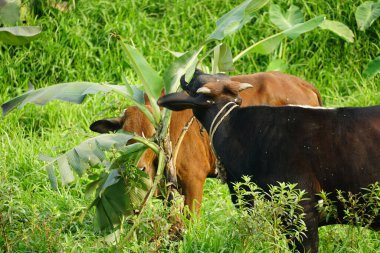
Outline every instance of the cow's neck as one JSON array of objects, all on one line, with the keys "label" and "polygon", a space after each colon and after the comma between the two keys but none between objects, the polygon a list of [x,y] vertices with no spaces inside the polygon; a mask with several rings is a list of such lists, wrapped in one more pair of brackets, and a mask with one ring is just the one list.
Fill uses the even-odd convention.
[{"label": "cow's neck", "polygon": [[[194,114],[196,117],[202,124],[205,128],[209,134],[211,147],[216,154],[218,158],[221,156],[228,159],[225,155],[220,153],[221,149],[217,146],[223,145],[222,146],[226,143],[231,143],[231,140],[233,128],[230,118],[238,112],[239,110],[238,106],[234,103],[229,103],[219,104],[212,106],[206,110],[194,110]],[[234,150],[233,144],[230,146],[226,149]],[[225,163],[222,161],[223,165]]]},{"label": "cow's neck", "polygon": [[211,134],[211,131],[220,132],[221,132],[219,128],[224,128],[222,129],[228,128],[228,120],[233,110],[237,107],[236,103],[230,102],[226,103],[222,103],[211,106],[205,110],[206,109],[199,109],[201,110],[194,109],[193,112],[195,116],[202,124],[209,134]]},{"label": "cow's neck", "polygon": [[[241,175],[247,175],[248,172],[242,170],[244,164],[250,163],[254,154],[248,154],[245,149],[248,143],[254,148],[255,144],[252,140],[258,131],[259,133],[260,125],[256,125],[260,112],[255,112],[256,109],[250,108],[234,108],[231,112],[220,124],[214,135],[213,142],[213,147],[214,145],[216,155],[217,155],[227,171],[228,177],[228,181],[235,181],[240,180]],[[210,135],[210,127],[215,117],[224,104],[221,105],[214,105],[207,109],[199,110],[194,109],[193,111],[195,116],[202,124]]]}]

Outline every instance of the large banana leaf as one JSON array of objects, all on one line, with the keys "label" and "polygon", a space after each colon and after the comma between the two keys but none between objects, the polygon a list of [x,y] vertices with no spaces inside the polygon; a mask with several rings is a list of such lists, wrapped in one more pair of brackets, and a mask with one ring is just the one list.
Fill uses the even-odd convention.
[{"label": "large banana leaf", "polygon": [[96,207],[96,218],[99,229],[104,230],[110,230],[120,223],[124,216],[133,214],[133,211],[140,208],[141,204],[144,199],[151,184],[151,182],[146,173],[140,170],[135,166],[138,162],[141,156],[147,147],[141,143],[135,143],[125,147],[118,158],[113,162],[108,173],[104,173],[101,178],[89,184],[88,189],[96,189],[95,199],[91,204],[88,209],[94,206]]},{"label": "large banana leaf", "polygon": [[155,122],[152,113],[144,106],[143,92],[135,86],[127,86],[94,83],[86,82],[74,82],[70,83],[66,83],[58,84],[35,90],[32,90],[25,93],[2,104],[2,113],[5,117],[9,112],[17,107],[19,109],[23,108],[28,103],[32,103],[40,105],[44,105],[53,100],[60,100],[75,103],[82,103],[85,98],[89,94],[94,94],[100,92],[107,92],[114,91],[130,99],[130,101],[141,109],[152,123]]},{"label": "large banana leaf", "polygon": [[160,110],[156,102],[158,98],[161,94],[163,87],[163,80],[159,74],[151,67],[141,53],[139,53],[137,49],[121,41],[120,41],[123,48],[128,58],[128,62],[132,67],[136,74],[137,74],[143,85],[145,93],[147,94],[153,109],[153,114],[155,121],[153,124],[156,125],[160,122],[161,118]]},{"label": "large banana leaf", "polygon": [[359,29],[360,30],[364,31],[365,30],[372,25],[373,22],[379,17],[380,17],[380,2],[374,3],[376,2],[370,1],[366,1],[359,6],[356,11],[355,14],[356,21]]},{"label": "large banana leaf", "polygon": [[103,134],[93,138],[88,139],[72,149],[61,155],[55,158],[46,159],[46,155],[39,158],[48,162],[45,166],[48,172],[49,178],[53,187],[58,186],[57,180],[54,174],[54,165],[58,166],[62,182],[63,185],[70,183],[75,180],[73,173],[73,171],[81,177],[89,167],[95,166],[103,162],[106,158],[105,152],[114,149],[118,150],[123,149],[129,140],[135,136],[133,134],[123,133],[118,133],[114,134]]},{"label": "large banana leaf", "polygon": [[82,103],[87,94],[93,94],[99,92],[108,92],[112,90],[111,86],[107,86],[95,83],[83,82],[74,82],[72,83],[64,83],[51,86],[44,88],[29,91],[19,96],[8,101],[2,105],[2,111],[4,116],[17,107],[19,109],[23,108],[27,103],[32,103],[40,105],[44,105],[49,102],[53,100],[61,100],[74,103]]},{"label": "large banana leaf", "polygon": [[[111,230],[121,223],[123,217],[134,214],[134,210],[139,209],[150,187],[150,182],[147,174],[132,166],[129,169],[128,173],[123,173],[123,171],[117,170],[111,170],[110,173],[104,174],[99,182],[99,189],[104,189],[101,194],[97,194],[95,199],[91,204],[88,209],[94,206],[96,207],[96,217],[97,225],[100,230]],[[105,182],[114,182],[111,184],[104,188]]]},{"label": "large banana leaf", "polygon": [[14,45],[21,45],[26,44],[33,40],[34,40],[39,37],[41,32],[41,28],[37,26],[23,26],[21,27],[0,27],[0,41],[7,44]]},{"label": "large banana leaf", "polygon": [[236,32],[244,25],[250,21],[254,17],[254,13],[258,10],[265,6],[270,0],[246,0],[241,4],[230,11],[221,17],[216,23],[216,28],[214,32],[208,37],[206,41],[217,40],[221,40],[225,37],[232,34]]}]

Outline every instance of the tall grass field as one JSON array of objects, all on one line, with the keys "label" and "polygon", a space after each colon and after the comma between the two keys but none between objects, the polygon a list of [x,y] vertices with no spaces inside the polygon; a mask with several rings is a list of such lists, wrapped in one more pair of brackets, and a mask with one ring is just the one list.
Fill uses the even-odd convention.
[{"label": "tall grass field", "polygon": [[[95,209],[82,218],[79,214],[92,202],[92,197],[85,194],[85,186],[90,180],[89,176],[81,178],[68,186],[53,191],[40,154],[54,157],[68,150],[87,138],[97,136],[89,128],[91,123],[102,118],[118,116],[130,103],[120,95],[108,93],[89,96],[81,106],[55,100],[44,107],[30,104],[0,119],[0,251],[5,252],[278,252],[290,252],[284,239],[273,238],[269,233],[270,229],[263,223],[252,223],[232,205],[227,187],[217,179],[208,179],[204,191],[204,199],[201,216],[190,221],[184,218],[184,229],[181,236],[174,236],[171,232],[171,213],[177,211],[164,206],[161,200],[153,199],[144,215],[142,224],[131,239],[125,240],[128,223],[115,243],[94,227]],[[240,4],[242,0],[109,0],[76,1],[69,1],[70,10],[60,11],[48,4],[29,12],[24,21],[27,25],[40,25],[43,31],[40,38],[24,46],[11,46],[0,43],[0,100],[1,104],[27,91],[31,83],[35,89],[59,83],[79,81],[120,84],[130,83],[140,85],[139,80],[127,60],[120,46],[110,33],[116,33],[138,49],[160,74],[176,57],[171,52],[185,52],[200,44],[215,28],[215,22],[225,13]],[[235,63],[235,71],[228,73],[234,75],[265,71],[272,60],[280,57],[286,64],[285,72],[298,76],[314,84],[322,95],[324,106],[331,107],[380,105],[380,74],[365,79],[362,74],[369,62],[380,55],[380,18],[364,31],[359,30],[355,18],[356,7],[365,1],[345,0],[272,0],[284,10],[295,4],[300,8],[307,19],[323,14],[329,19],[339,21],[347,25],[354,33],[354,42],[350,43],[327,30],[315,29],[294,40],[285,39],[278,50],[269,55],[248,54]],[[339,225],[320,227],[320,252],[380,252],[380,234],[365,228]],[[223,41],[231,48],[234,56],[252,44],[279,31],[269,20],[269,5],[258,11],[256,16],[238,32]],[[211,57],[202,62],[211,69]]]}]

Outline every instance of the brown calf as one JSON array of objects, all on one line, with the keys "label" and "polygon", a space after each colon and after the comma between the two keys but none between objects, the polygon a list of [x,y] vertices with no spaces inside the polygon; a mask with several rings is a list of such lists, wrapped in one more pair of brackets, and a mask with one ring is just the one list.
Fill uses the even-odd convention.
[{"label": "brown calf", "polygon": [[[319,93],[314,86],[295,76],[290,75],[278,72],[269,72],[229,77],[221,74],[211,75],[205,74],[197,70],[191,82],[196,81],[195,85],[201,86],[205,83],[222,79],[228,79],[234,81],[249,83],[254,87],[241,93],[242,102],[242,106],[257,105],[263,104],[277,106],[289,104],[299,104],[313,106],[321,106],[321,98]],[[208,135],[202,128],[199,122],[195,121],[190,127],[184,138],[178,153],[176,165],[178,180],[179,185],[185,198],[185,205],[189,206],[190,210],[195,210],[198,214],[202,203],[203,187],[207,176],[215,176],[216,159],[210,147]],[[121,118],[105,119],[94,122],[90,127],[93,132],[105,133],[121,129],[148,137],[154,136],[155,131],[154,127],[139,109],[135,107],[129,107]],[[173,112],[170,127],[170,137],[174,148],[177,142],[183,128],[193,115],[192,110],[185,110],[183,111]],[[144,167],[149,176],[153,179],[156,171],[156,158],[154,153],[150,149],[144,153],[139,163],[139,167]],[[183,80],[181,85],[186,85]]]}]

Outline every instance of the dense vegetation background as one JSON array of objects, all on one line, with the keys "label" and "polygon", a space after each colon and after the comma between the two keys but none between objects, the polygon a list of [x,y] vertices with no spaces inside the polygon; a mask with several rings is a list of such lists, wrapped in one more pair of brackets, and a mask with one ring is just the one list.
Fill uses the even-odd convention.
[{"label": "dense vegetation background", "polygon": [[[47,6],[37,17],[27,16],[27,25],[42,25],[43,35],[31,44],[19,47],[0,45],[0,103],[4,102],[26,91],[29,83],[38,88],[58,83],[74,81],[86,81],[116,83],[138,83],[137,79],[116,42],[109,34],[115,31],[141,51],[155,69],[161,72],[175,58],[168,50],[184,52],[201,43],[213,29],[218,18],[241,2],[240,0],[197,1],[185,0],[161,0],[157,1],[141,0],[118,0],[112,1],[95,0],[91,1],[76,1],[76,8],[66,13]],[[123,97],[108,94],[92,97],[83,105],[76,105],[60,102],[53,102],[44,107],[30,105],[0,120],[1,145],[0,178],[0,247],[2,251],[12,250],[16,252],[53,252],[58,251],[71,252],[115,251],[112,247],[101,241],[102,235],[94,230],[91,215],[86,216],[83,223],[76,222],[75,214],[86,206],[91,200],[83,194],[85,178],[68,188],[62,188],[58,192],[51,189],[43,164],[38,158],[39,153],[54,156],[74,146],[87,137],[96,135],[87,128],[93,121],[108,116],[116,116],[128,105]],[[322,14],[328,18],[345,23],[355,34],[355,43],[348,43],[328,31],[316,30],[303,35],[294,41],[288,40],[283,43],[281,51],[269,56],[249,54],[236,63],[233,74],[252,73],[265,70],[269,62],[276,56],[286,61],[289,66],[286,72],[299,76],[315,84],[320,91],[326,106],[360,106],[380,104],[380,75],[367,79],[363,78],[361,73],[370,60],[380,55],[380,19],[364,32],[357,29],[354,12],[363,1],[278,0],[274,2],[286,9],[293,3],[301,8],[307,19]],[[237,212],[231,205],[227,188],[214,179],[207,182],[201,219],[187,225],[183,241],[169,241],[167,211],[157,202],[146,215],[146,227],[141,229],[142,237],[116,245],[120,250],[142,252],[152,251],[211,252],[237,252],[257,250],[271,251],[266,244],[259,241],[268,239],[257,230],[255,235],[246,235]],[[380,235],[365,229],[339,226],[321,228],[321,252],[376,252],[380,247]],[[252,22],[244,26],[242,30],[226,41],[235,56],[252,43],[275,33],[278,29],[270,23],[266,6]]]}]

